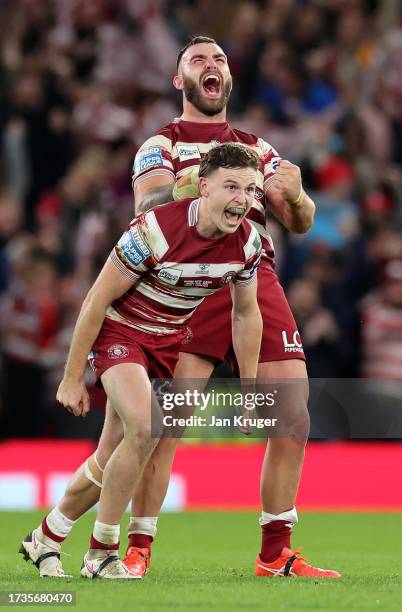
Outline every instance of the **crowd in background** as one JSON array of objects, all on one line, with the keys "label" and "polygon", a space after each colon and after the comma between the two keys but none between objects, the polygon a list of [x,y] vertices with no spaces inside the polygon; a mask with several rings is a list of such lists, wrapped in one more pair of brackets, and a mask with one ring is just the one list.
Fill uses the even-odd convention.
[{"label": "crowd in background", "polygon": [[[265,138],[286,158],[302,167],[304,186],[318,206],[314,228],[305,236],[289,235],[272,217],[268,224],[276,246],[278,270],[300,329],[311,377],[340,377],[399,378],[402,365],[402,13],[400,0],[90,0],[2,0],[0,7],[0,269],[1,436],[89,435],[99,428],[103,415],[95,410],[85,426],[56,407],[54,398],[77,314],[83,298],[104,259],[134,213],[130,176],[135,150],[149,136],[180,114],[181,99],[171,84],[177,52],[193,34],[214,36],[226,51],[234,80],[229,117],[231,125]],[[104,398],[93,391],[93,406],[101,405]]]}]

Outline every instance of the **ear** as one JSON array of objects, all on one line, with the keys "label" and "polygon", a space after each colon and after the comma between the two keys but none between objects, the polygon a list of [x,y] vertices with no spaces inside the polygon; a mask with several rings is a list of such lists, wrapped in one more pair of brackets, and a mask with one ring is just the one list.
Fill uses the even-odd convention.
[{"label": "ear", "polygon": [[173,78],[173,85],[177,90],[182,91],[183,89],[183,80],[181,76],[182,75],[176,74]]},{"label": "ear", "polygon": [[209,195],[208,181],[206,177],[200,177],[199,180],[199,191],[201,196],[204,197],[208,197]]}]

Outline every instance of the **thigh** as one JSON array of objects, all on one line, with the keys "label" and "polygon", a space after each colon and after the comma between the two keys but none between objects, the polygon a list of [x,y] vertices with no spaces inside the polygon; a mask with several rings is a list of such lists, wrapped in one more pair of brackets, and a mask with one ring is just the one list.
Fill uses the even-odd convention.
[{"label": "thigh", "polygon": [[121,363],[108,369],[102,374],[101,379],[104,388],[113,409],[121,419],[125,433],[141,433],[150,435],[151,429],[151,384],[146,370],[142,365],[134,363]]}]

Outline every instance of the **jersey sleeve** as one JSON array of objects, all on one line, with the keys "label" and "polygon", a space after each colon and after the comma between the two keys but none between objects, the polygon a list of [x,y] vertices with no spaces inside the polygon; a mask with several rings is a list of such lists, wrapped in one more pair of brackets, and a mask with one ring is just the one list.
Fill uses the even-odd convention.
[{"label": "jersey sleeve", "polygon": [[110,258],[116,267],[134,283],[140,279],[145,273],[155,265],[155,254],[153,250],[145,236],[144,226],[148,212],[134,219],[127,230],[122,236],[111,252]]},{"label": "jersey sleeve", "polygon": [[237,273],[233,281],[235,284],[242,285],[247,285],[251,283],[256,275],[259,264],[260,264],[262,252],[262,245],[260,237],[257,231],[252,227],[248,241],[244,247],[245,263],[244,268]]},{"label": "jersey sleeve", "polygon": [[261,171],[262,169],[264,180],[263,186],[265,192],[266,192],[282,158],[281,158],[276,150],[272,146],[262,139],[260,138],[258,142],[261,152],[262,166]]},{"label": "jersey sleeve", "polygon": [[132,172],[132,185],[134,188],[134,183],[141,181],[148,177],[156,175],[169,175],[175,178],[172,160],[172,144],[168,137],[158,134],[145,141],[138,151],[135,157]]}]

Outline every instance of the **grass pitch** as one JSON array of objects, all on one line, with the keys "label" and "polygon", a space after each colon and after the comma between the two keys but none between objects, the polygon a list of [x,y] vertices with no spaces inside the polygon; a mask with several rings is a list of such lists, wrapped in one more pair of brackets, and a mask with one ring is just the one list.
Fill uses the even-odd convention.
[{"label": "grass pitch", "polygon": [[[402,514],[302,513],[293,538],[294,545],[303,545],[303,553],[308,561],[323,567],[340,570],[344,577],[340,580],[313,580],[309,579],[257,578],[253,576],[254,561],[259,548],[260,535],[256,513],[210,513],[206,512],[166,514],[159,520],[159,532],[153,548],[153,563],[149,576],[143,581],[92,581],[79,578],[79,569],[88,541],[95,514],[91,513],[78,522],[64,546],[63,566],[76,577],[66,580],[40,579],[34,566],[25,562],[17,552],[20,541],[39,521],[42,515],[38,513],[0,513],[1,530],[0,543],[0,591],[76,591],[76,609],[88,611],[125,610],[145,611],[156,610],[210,611],[300,610],[402,610],[402,558],[400,544],[402,529]],[[125,545],[125,532],[122,528],[122,546]]]}]

